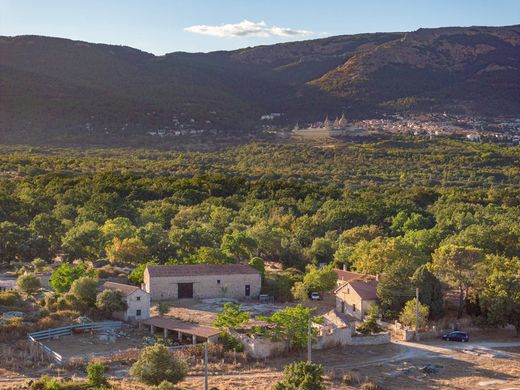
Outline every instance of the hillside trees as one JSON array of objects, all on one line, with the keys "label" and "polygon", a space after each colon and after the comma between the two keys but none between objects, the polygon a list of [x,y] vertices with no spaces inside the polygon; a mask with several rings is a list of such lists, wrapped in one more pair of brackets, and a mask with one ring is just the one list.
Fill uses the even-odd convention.
[{"label": "hillside trees", "polygon": [[449,244],[438,248],[432,255],[433,263],[433,268],[439,276],[454,288],[459,289],[459,301],[458,318],[462,316],[464,305],[464,299],[470,287],[475,286],[478,273],[477,265],[483,260],[483,255],[482,250],[472,247],[466,247],[453,245]]}]

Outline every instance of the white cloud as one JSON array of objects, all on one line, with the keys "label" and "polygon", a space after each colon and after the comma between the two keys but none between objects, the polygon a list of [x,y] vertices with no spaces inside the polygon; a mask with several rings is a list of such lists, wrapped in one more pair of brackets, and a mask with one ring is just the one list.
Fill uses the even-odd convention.
[{"label": "white cloud", "polygon": [[304,30],[297,30],[289,28],[273,26],[269,26],[263,21],[256,23],[248,20],[244,20],[239,23],[233,24],[226,24],[217,26],[203,25],[196,25],[183,29],[189,32],[225,38],[228,37],[269,37],[276,36],[280,37],[301,36],[313,35],[313,32]]}]

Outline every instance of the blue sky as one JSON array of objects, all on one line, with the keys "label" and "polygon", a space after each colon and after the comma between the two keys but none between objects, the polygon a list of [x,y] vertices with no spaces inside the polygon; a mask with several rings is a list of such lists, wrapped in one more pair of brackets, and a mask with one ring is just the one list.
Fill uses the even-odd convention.
[{"label": "blue sky", "polygon": [[382,31],[410,31],[422,27],[489,25],[511,25],[520,23],[520,0],[314,0],[84,0],[0,0],[0,35],[20,35],[33,34],[68,38],[94,42],[126,45],[157,54],[178,51],[203,51],[222,50],[335,35]]}]

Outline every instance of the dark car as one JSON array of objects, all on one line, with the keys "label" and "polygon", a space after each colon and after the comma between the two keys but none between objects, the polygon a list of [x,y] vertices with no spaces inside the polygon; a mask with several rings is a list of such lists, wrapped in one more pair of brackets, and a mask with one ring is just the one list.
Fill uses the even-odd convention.
[{"label": "dark car", "polygon": [[469,340],[469,336],[467,333],[459,331],[455,331],[442,335],[442,339],[446,341],[451,341],[468,342]]}]

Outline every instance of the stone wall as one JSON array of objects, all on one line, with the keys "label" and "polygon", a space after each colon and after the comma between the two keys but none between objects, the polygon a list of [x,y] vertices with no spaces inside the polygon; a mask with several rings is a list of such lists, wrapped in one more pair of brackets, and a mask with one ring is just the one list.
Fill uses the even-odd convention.
[{"label": "stone wall", "polygon": [[231,332],[232,335],[242,342],[244,346],[244,352],[249,356],[255,359],[263,359],[280,354],[285,352],[286,348],[286,343],[281,341],[272,341],[268,336],[255,335],[251,337],[245,334],[241,334],[236,332]]},{"label": "stone wall", "polygon": [[391,339],[391,335],[390,332],[388,332],[372,335],[352,335],[350,345],[376,345],[390,343]]},{"label": "stone wall", "polygon": [[212,275],[205,275],[174,277],[155,277],[151,278],[145,270],[145,279],[144,277],[145,290],[150,293],[152,300],[157,300],[178,299],[178,283],[193,283],[193,298],[197,299],[212,298],[221,298],[225,297],[239,299],[247,298],[245,295],[245,286],[250,285],[250,298],[257,298],[260,293],[261,285],[261,278],[260,274],[234,274]]}]

